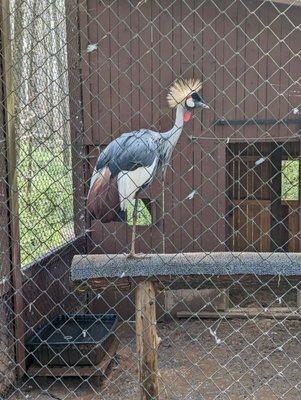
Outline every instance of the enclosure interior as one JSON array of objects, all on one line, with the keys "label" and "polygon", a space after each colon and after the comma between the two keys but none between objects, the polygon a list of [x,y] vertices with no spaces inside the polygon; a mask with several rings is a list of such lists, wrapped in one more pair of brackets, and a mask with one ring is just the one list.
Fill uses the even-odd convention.
[{"label": "enclosure interior", "polygon": [[[131,242],[132,222],[129,211],[126,220],[104,224],[88,215],[86,201],[91,175],[99,154],[111,140],[128,131],[144,128],[165,132],[174,124],[175,112],[167,107],[166,95],[171,84],[177,78],[199,77],[203,82],[202,94],[210,110],[196,111],[191,121],[185,125],[165,177],[157,176],[151,187],[140,194],[137,250],[144,253],[221,252],[286,252],[289,260],[290,252],[300,252],[300,149],[301,99],[300,76],[301,8],[296,2],[236,0],[174,1],[158,1],[34,0],[26,2],[4,0],[1,9],[1,46],[0,185],[0,217],[3,222],[0,230],[1,268],[0,346],[4,347],[0,373],[4,375],[3,392],[15,382],[9,362],[18,363],[17,374],[23,375],[27,367],[28,355],[24,344],[36,328],[55,316],[79,310],[98,313],[116,311],[121,321],[134,320],[134,289],[109,289],[84,295],[74,290],[70,278],[70,266],[74,254],[112,254],[127,253]],[[211,382],[208,392],[190,384],[196,376],[188,374],[179,391],[184,394],[217,396],[223,389],[235,395],[261,394],[261,383],[268,391],[261,396],[281,393],[286,399],[296,398],[299,369],[295,356],[300,346],[298,321],[284,323],[222,322],[222,329],[226,348],[218,355],[214,323],[188,320],[182,323],[175,319],[168,326],[160,325],[161,334],[182,348],[181,356],[176,357],[187,373],[193,359],[192,341],[185,349],[185,337],[202,338],[208,345],[208,351],[198,344],[201,369]],[[231,305],[296,307],[296,285],[285,279],[265,284],[256,275],[248,287],[234,279],[230,286]],[[237,374],[234,353],[250,355],[249,344],[253,335],[259,341],[256,356],[248,365],[245,358],[242,373],[250,374],[248,383],[239,384],[239,394],[233,388],[234,377],[228,374],[226,383],[216,386],[215,380],[230,359]],[[260,350],[280,346],[286,341],[286,358],[274,390],[272,372],[256,386],[254,382],[264,371]],[[132,328],[123,328],[120,337],[122,354],[127,361],[134,349]],[[157,312],[160,322],[166,314],[164,292],[157,297]],[[262,342],[261,332],[276,332],[281,339]],[[163,365],[169,372],[169,349],[167,345]],[[165,381],[176,379],[177,370],[165,374]],[[279,359],[278,355],[268,365],[273,371]],[[233,331],[239,331],[241,347],[236,343]],[[220,313],[216,304],[212,298],[213,311]],[[202,362],[209,359],[209,364],[202,370]],[[135,367],[129,362],[130,376]],[[116,389],[115,398],[123,394]]]}]

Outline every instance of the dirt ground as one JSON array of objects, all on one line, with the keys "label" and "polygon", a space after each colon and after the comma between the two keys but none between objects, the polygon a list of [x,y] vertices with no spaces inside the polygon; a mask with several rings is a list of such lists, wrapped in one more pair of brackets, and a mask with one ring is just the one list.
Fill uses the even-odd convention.
[{"label": "dirt ground", "polygon": [[[200,320],[178,320],[171,322],[158,324],[159,336],[163,339],[159,351],[159,362],[161,389],[160,400],[209,400],[213,399],[224,400],[252,399],[265,400],[274,400],[278,399],[293,400],[301,399],[301,321],[279,321],[262,319],[252,320]],[[111,364],[107,379],[103,380],[100,390],[92,382],[82,381],[78,378],[66,378],[59,380],[48,378],[40,378],[35,382],[23,382],[18,390],[8,396],[10,400],[26,399],[31,400],[94,400],[132,400],[139,399],[137,377],[137,362],[135,348],[134,324],[119,327],[118,334],[120,343],[116,360]]]}]

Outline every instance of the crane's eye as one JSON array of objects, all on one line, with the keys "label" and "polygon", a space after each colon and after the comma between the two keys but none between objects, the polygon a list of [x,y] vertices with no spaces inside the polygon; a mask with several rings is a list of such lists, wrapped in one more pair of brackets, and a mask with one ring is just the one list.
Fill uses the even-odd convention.
[{"label": "crane's eye", "polygon": [[194,108],[195,106],[195,104],[193,99],[190,95],[186,100],[186,106],[190,108]]}]

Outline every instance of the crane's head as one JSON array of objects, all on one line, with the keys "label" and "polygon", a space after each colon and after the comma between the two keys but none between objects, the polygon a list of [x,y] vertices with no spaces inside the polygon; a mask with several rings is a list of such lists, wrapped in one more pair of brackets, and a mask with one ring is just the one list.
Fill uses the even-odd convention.
[{"label": "crane's head", "polygon": [[209,107],[204,101],[202,97],[199,92],[202,87],[202,82],[198,79],[186,79],[184,80],[180,79],[175,82],[171,87],[167,96],[168,105],[172,108],[176,107],[181,104],[185,111],[184,119],[189,120],[191,115],[191,111],[198,108],[208,109]]}]

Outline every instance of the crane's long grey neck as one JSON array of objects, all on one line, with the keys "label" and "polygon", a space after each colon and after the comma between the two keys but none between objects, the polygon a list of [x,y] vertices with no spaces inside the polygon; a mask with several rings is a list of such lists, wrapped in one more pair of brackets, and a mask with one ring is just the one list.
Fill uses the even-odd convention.
[{"label": "crane's long grey neck", "polygon": [[185,111],[183,105],[178,105],[176,112],[176,119],[174,125],[172,129],[162,134],[164,141],[163,145],[160,150],[162,156],[161,161],[159,168],[162,169],[163,177],[164,178],[167,166],[170,160],[173,151],[178,141],[183,129],[184,121],[184,113]]},{"label": "crane's long grey neck", "polygon": [[180,103],[177,107],[176,112],[176,119],[174,125],[171,130],[167,131],[166,134],[166,138],[168,141],[170,146],[173,148],[175,147],[178,141],[183,129],[184,121],[184,112],[185,112],[184,108]]}]

